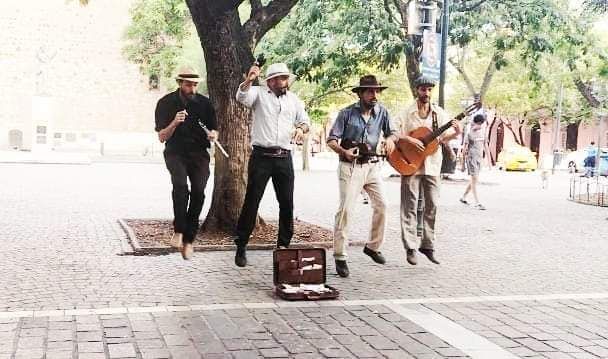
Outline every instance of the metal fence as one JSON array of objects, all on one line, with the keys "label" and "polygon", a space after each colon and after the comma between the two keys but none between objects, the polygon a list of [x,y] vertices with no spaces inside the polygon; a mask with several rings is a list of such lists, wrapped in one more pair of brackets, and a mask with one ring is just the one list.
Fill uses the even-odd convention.
[{"label": "metal fence", "polygon": [[602,176],[588,177],[575,175],[571,177],[570,182],[569,199],[579,203],[604,207],[608,207],[608,178]]}]

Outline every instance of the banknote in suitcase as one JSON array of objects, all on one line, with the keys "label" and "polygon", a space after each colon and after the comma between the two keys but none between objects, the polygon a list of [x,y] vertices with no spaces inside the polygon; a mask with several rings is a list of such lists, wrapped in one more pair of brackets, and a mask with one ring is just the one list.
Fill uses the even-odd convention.
[{"label": "banknote in suitcase", "polygon": [[326,252],[324,248],[313,248],[297,249],[278,249],[273,252],[273,278],[276,296],[288,300],[310,300],[333,299],[339,297],[339,291],[335,288],[326,284]]}]

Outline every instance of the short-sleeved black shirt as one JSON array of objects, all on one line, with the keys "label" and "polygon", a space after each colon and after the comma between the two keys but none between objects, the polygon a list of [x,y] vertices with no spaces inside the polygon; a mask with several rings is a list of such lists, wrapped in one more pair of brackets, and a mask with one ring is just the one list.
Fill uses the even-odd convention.
[{"label": "short-sleeved black shirt", "polygon": [[184,122],[177,126],[174,133],[166,142],[166,151],[176,153],[188,153],[201,151],[207,153],[206,149],[210,147],[210,143],[205,132],[198,123],[199,119],[210,130],[217,130],[217,124],[215,111],[208,97],[198,94],[195,95],[194,99],[188,100],[186,105],[180,97],[179,89],[174,92],[168,94],[160,99],[157,104],[155,112],[155,129],[157,132],[167,127],[175,117],[176,113],[185,109],[188,114]]}]

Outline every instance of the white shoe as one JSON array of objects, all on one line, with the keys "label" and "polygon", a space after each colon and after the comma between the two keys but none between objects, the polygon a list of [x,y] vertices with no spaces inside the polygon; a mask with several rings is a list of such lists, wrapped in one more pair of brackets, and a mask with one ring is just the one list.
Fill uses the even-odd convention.
[{"label": "white shoe", "polygon": [[176,248],[182,248],[183,244],[183,234],[181,233],[174,233],[170,241],[170,246]]}]

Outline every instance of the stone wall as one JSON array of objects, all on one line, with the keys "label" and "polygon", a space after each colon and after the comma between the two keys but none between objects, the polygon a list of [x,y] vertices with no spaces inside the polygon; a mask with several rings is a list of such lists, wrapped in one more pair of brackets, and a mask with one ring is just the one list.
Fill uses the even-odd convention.
[{"label": "stone wall", "polygon": [[[153,115],[155,103],[162,93],[158,91],[149,91],[147,79],[139,73],[137,65],[129,63],[122,54],[123,34],[130,20],[129,14],[130,0],[92,0],[88,6],[80,6],[77,1],[55,0],[0,1],[0,23],[3,29],[0,38],[0,140],[0,149],[8,148],[9,130],[23,131],[24,149],[36,142],[35,130],[39,120],[48,125],[47,133],[54,142],[61,142],[68,132],[78,139],[82,136],[88,140],[100,132],[114,132],[121,133],[153,131]],[[51,110],[41,116],[40,109],[35,108],[38,98],[45,98],[44,103],[50,103]]]}]

